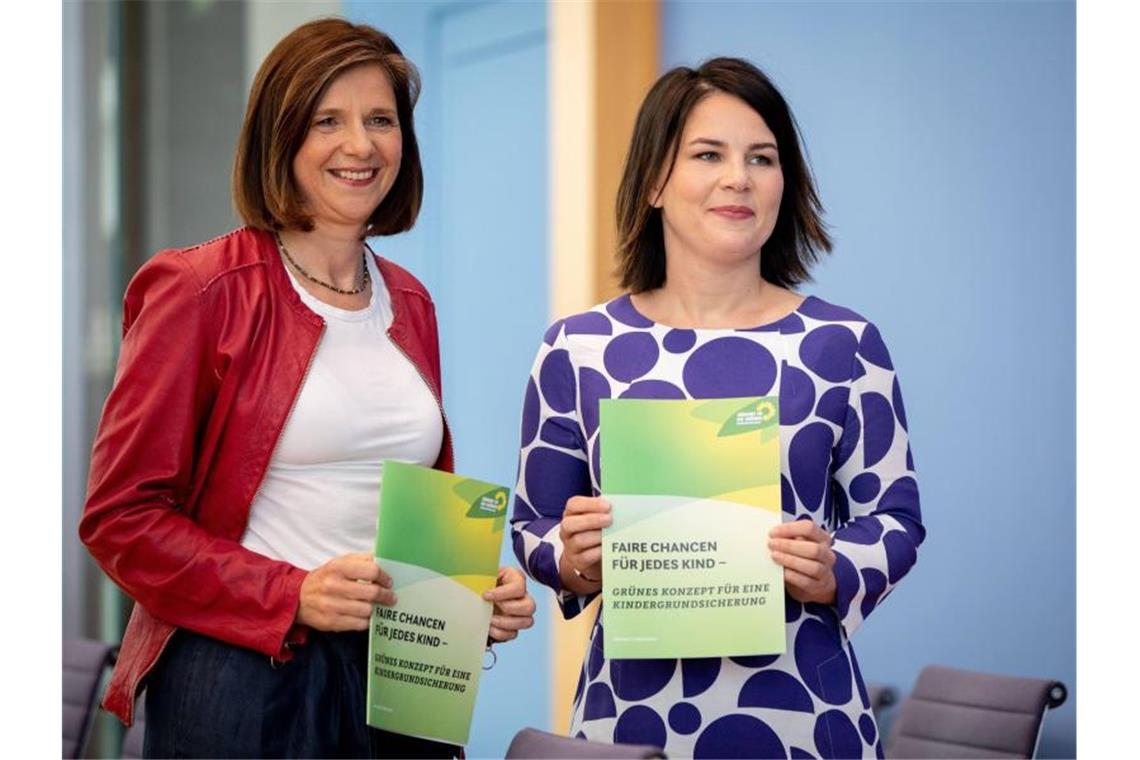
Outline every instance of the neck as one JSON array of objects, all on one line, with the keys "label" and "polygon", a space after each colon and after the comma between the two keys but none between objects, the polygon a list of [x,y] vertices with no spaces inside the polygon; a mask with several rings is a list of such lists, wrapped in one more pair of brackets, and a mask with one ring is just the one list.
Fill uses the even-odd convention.
[{"label": "neck", "polygon": [[741,259],[692,254],[673,245],[666,238],[666,281],[662,287],[632,296],[635,308],[657,323],[682,328],[745,328],[773,322],[796,310],[804,299],[798,293],[765,281],[761,275],[761,253]]},{"label": "neck", "polygon": [[311,231],[284,230],[279,233],[292,258],[313,276],[340,287],[350,290],[357,286],[362,275],[361,270],[362,233],[360,229],[318,227]]}]

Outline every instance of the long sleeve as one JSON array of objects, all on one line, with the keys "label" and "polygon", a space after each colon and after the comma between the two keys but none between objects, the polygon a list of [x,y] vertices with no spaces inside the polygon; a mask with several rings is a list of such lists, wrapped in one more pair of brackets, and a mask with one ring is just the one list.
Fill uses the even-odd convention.
[{"label": "long sleeve", "polygon": [[926,533],[921,521],[918,487],[909,445],[907,422],[898,380],[886,346],[874,324],[867,323],[862,333],[854,361],[853,377],[842,434],[833,454],[832,512],[840,527],[834,532],[835,572],[837,583],[837,610],[848,635],[852,634],[913,566]]},{"label": "long sleeve", "polygon": [[114,385],[106,401],[93,449],[87,500],[79,528],[80,537],[105,573],[151,614],[171,624],[284,658],[284,640],[292,627],[305,572],[285,562],[268,559],[241,546],[238,541],[204,529],[186,509],[203,453],[199,445],[213,406],[217,405],[225,369],[216,359],[216,337],[203,316],[212,305],[204,301],[204,289],[180,255],[159,255],[148,261],[128,286],[124,309],[124,336]]},{"label": "long sleeve", "polygon": [[523,406],[519,469],[511,520],[513,545],[516,556],[529,575],[557,593],[565,618],[575,617],[596,595],[581,596],[563,589],[558,569],[563,549],[559,534],[561,517],[568,499],[576,495],[592,495],[586,440],[581,422],[577,384],[561,321],[549,327],[539,349],[527,384]]}]

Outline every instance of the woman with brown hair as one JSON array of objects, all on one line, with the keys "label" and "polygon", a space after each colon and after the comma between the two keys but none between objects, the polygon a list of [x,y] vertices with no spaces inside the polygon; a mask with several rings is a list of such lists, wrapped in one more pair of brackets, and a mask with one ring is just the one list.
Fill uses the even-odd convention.
[{"label": "woman with brown hair", "polygon": [[882,745],[849,637],[910,569],[924,534],[901,394],[891,359],[876,327],[854,312],[792,289],[809,279],[809,269],[831,245],[791,112],[778,90],[758,68],[738,58],[715,58],[696,69],[677,67],[658,79],[639,110],[618,196],[619,263],[625,295],[552,324],[538,352],[524,402],[519,477],[512,521],[515,553],[533,578],[555,590],[565,617],[575,617],[602,589],[601,530],[611,524],[610,504],[601,497],[599,400],[605,398],[699,399],[770,395],[779,396],[783,519],[767,538],[773,560],[784,568],[787,650],[783,655],[667,660],[608,660],[603,647],[604,608],[593,628],[575,698],[570,732],[591,740],[659,745],[676,757],[882,757]]},{"label": "woman with brown hair", "polygon": [[[146,755],[167,756],[454,756],[461,748],[372,730],[365,723],[367,629],[373,604],[394,604],[391,579],[372,557],[382,459],[453,469],[451,441],[443,411],[434,305],[418,280],[397,265],[372,253],[364,238],[411,229],[420,207],[423,179],[413,120],[419,75],[392,40],[372,27],[326,18],[303,25],[280,41],[263,63],[253,84],[235,161],[233,192],[246,227],[193,247],[159,252],[140,269],[126,290],[120,363],[96,436],[81,537],[105,572],[136,601],[103,706],[130,724],[138,689],[146,684]],[[497,587],[484,596],[495,605],[488,640],[506,641],[532,625],[534,606],[518,569],[502,568]]]}]

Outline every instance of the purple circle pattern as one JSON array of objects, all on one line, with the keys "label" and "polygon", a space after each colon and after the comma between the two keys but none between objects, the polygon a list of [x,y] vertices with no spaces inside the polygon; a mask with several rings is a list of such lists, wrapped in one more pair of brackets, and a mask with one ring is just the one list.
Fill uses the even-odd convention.
[{"label": "purple circle pattern", "polygon": [[853,758],[862,756],[863,748],[859,734],[850,718],[840,710],[829,710],[819,715],[816,721],[815,732],[816,748],[822,758]]},{"label": "purple circle pattern", "polygon": [[545,443],[564,449],[573,449],[578,447],[580,436],[576,423],[567,418],[557,417],[550,417],[542,425],[540,432],[540,439]]},{"label": "purple circle pattern", "polygon": [[695,345],[696,339],[696,335],[695,330],[676,328],[670,330],[665,336],[662,342],[663,347],[669,352],[675,354],[685,353]]},{"label": "purple circle pattern", "polygon": [[849,487],[851,498],[860,503],[867,503],[871,501],[879,494],[881,485],[879,477],[875,474],[871,472],[864,472],[854,478]]},{"label": "purple circle pattern", "polygon": [[624,701],[638,701],[654,695],[661,691],[673,677],[676,671],[677,660],[656,659],[634,660],[610,660],[611,678],[616,695]]},{"label": "purple circle pattern", "polygon": [[767,723],[750,715],[738,714],[730,714],[717,719],[708,725],[699,736],[694,748],[694,758],[771,758],[786,757],[786,752],[783,744],[776,733]]},{"label": "purple circle pattern", "polygon": [[703,344],[692,352],[685,363],[683,371],[683,382],[690,396],[694,398],[723,398],[739,396],[766,395],[771,389],[775,381],[777,369],[775,360],[768,350],[750,339],[732,336],[714,339]]},{"label": "purple circle pattern", "polygon": [[587,689],[585,700],[585,716],[587,720],[591,720],[616,717],[617,713],[616,704],[610,688],[604,682],[594,682]]},{"label": "purple circle pattern", "polygon": [[890,449],[894,439],[894,414],[890,403],[883,395],[873,392],[863,393],[860,399],[863,413],[864,467],[869,468],[880,462]]},{"label": "purple circle pattern", "polygon": [[887,577],[872,567],[865,567],[860,572],[863,578],[863,603],[860,610],[864,617],[870,615],[875,605],[879,604],[879,599],[887,588]]},{"label": "purple circle pattern", "polygon": [[590,482],[584,463],[575,457],[554,449],[538,448],[531,452],[527,459],[524,474],[527,495],[530,502],[540,514],[551,517],[560,517],[567,500],[572,496],[590,492]]},{"label": "purple circle pattern", "polygon": [[537,434],[539,425],[540,401],[537,388],[533,379],[528,379],[524,400],[522,416],[521,437],[521,447],[524,448],[532,442]]},{"label": "purple circle pattern", "polygon": [[863,331],[859,346],[859,356],[877,366],[889,370],[894,369],[887,349],[877,328],[872,324],[868,324]]},{"label": "purple circle pattern", "polygon": [[795,494],[791,484],[783,474],[781,474],[781,497],[782,511],[787,514],[796,515],[796,503]]},{"label": "purple circle pattern", "polygon": [[837,635],[821,622],[806,618],[797,632],[794,646],[795,662],[804,683],[818,698],[830,704],[844,704],[851,700],[851,673],[847,658],[840,646]]},{"label": "purple circle pattern", "polygon": [[638,328],[647,328],[652,327],[654,323],[642,315],[633,307],[630,297],[626,294],[615,299],[607,304],[605,308],[606,312],[617,321],[628,326]]},{"label": "purple circle pattern", "polygon": [[784,426],[796,425],[805,420],[812,411],[815,401],[815,390],[813,382],[807,373],[785,363],[783,370],[783,377],[779,391],[779,408],[780,424]]},{"label": "purple circle pattern", "polygon": [[857,348],[857,342],[854,334],[849,328],[839,325],[826,325],[809,332],[800,343],[799,356],[804,365],[818,376],[830,382],[846,382],[851,379],[854,354]]},{"label": "purple circle pattern", "polygon": [[686,398],[684,391],[672,384],[661,380],[641,380],[633,383],[620,394],[618,398],[651,399],[682,399]]},{"label": "purple circle pattern", "polygon": [[893,379],[892,388],[892,398],[894,411],[900,425],[904,431],[908,431],[905,409],[897,376]]},{"label": "purple circle pattern", "polygon": [[581,397],[581,404],[580,413],[585,429],[586,438],[592,438],[599,424],[599,400],[605,398],[609,398],[611,393],[609,382],[603,374],[592,368],[584,367],[579,371],[579,385]]},{"label": "purple circle pattern", "polygon": [[715,681],[720,672],[721,664],[721,658],[689,658],[681,660],[682,674],[682,690],[684,698],[692,698],[705,692]]},{"label": "purple circle pattern", "polygon": [[868,714],[862,714],[859,719],[859,728],[865,742],[870,745],[876,741],[877,733],[874,721]]},{"label": "purple circle pattern", "polygon": [[628,332],[613,338],[604,350],[604,366],[609,375],[620,382],[628,383],[644,375],[651,370],[658,360],[659,354],[657,343],[651,334],[644,332]]},{"label": "purple circle pattern", "polygon": [[539,387],[546,402],[551,408],[560,413],[568,413],[574,410],[576,392],[571,365],[568,352],[563,349],[557,349],[549,352],[543,362],[539,375]]},{"label": "purple circle pattern", "polygon": [[564,322],[566,336],[577,334],[609,336],[613,333],[612,323],[602,314],[590,311],[567,318]]},{"label": "purple circle pattern", "polygon": [[865,321],[858,313],[846,308],[828,303],[813,296],[808,296],[797,311],[806,316],[813,319],[826,322],[839,321],[850,321],[861,322]]},{"label": "purple circle pattern", "polygon": [[848,410],[848,402],[851,390],[845,386],[837,386],[828,390],[820,396],[815,413],[819,417],[841,427],[844,425]]},{"label": "purple circle pattern", "polygon": [[789,447],[788,464],[794,489],[804,507],[813,512],[818,511],[821,505],[825,487],[833,437],[831,430],[824,422],[813,422],[801,428],[794,436]]},{"label": "purple circle pattern", "polygon": [[776,709],[810,713],[814,712],[814,704],[811,696],[798,680],[788,673],[779,670],[759,671],[746,681],[739,695],[737,706]]},{"label": "purple circle pattern", "polygon": [[690,703],[682,702],[675,704],[669,711],[668,716],[669,726],[678,733],[685,735],[690,735],[699,729],[702,721],[701,715],[697,707]]},{"label": "purple circle pattern", "polygon": [[616,743],[645,744],[661,747],[665,747],[667,736],[667,731],[664,723],[659,715],[652,708],[642,705],[636,705],[624,711],[618,719],[614,731],[614,739]]},{"label": "purple circle pattern", "polygon": [[[570,493],[591,493],[600,479],[599,401],[603,398],[717,398],[740,395],[778,394],[786,456],[780,481],[781,509],[792,518],[813,519],[836,533],[837,605],[799,604],[784,592],[790,651],[784,656],[731,657],[737,668],[718,658],[677,661],[605,660],[598,623],[576,692],[578,720],[612,720],[614,739],[662,744],[696,734],[695,756],[767,755],[809,757],[813,740],[822,757],[882,751],[857,663],[839,628],[866,617],[915,560],[914,548],[926,535],[919,518],[917,486],[890,451],[905,445],[907,469],[912,469],[905,411],[889,354],[877,329],[853,312],[809,297],[796,314],[751,330],[716,332],[670,328],[650,322],[623,296],[600,309],[553,324],[546,334],[548,346],[525,391],[521,437],[524,460],[514,519],[519,520],[512,543],[530,571],[545,583],[558,584],[551,543],[521,540],[523,531],[541,538],[549,533]],[[722,708],[710,708],[731,685],[740,708],[812,715],[820,701],[839,708],[809,721],[806,732]],[[894,516],[905,530],[884,530],[883,521],[864,516],[873,511]],[[562,605],[569,615],[581,609],[582,599],[567,598]],[[598,340],[558,342],[562,335],[600,335]],[[682,700],[668,687],[680,670]],[[561,448],[586,454],[558,460]],[[859,545],[882,550],[854,551]]]}]

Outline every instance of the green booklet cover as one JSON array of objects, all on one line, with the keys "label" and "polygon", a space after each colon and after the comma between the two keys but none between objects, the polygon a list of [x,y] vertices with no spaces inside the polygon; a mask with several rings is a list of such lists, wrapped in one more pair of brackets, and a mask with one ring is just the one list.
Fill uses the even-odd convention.
[{"label": "green booklet cover", "polygon": [[375,604],[371,621],[369,651],[370,673],[367,686],[367,723],[383,730],[462,745],[468,740],[493,604],[482,599],[482,594],[495,586],[509,495],[506,487],[406,463],[384,461],[375,554],[381,567],[392,576],[398,604],[390,607]]},{"label": "green booklet cover", "polygon": [[772,560],[767,545],[768,531],[781,522],[779,414],[776,396],[706,400],[659,400],[609,399],[600,401],[602,492],[612,505],[613,525],[603,531],[602,554],[605,608],[604,649],[608,658],[684,658],[779,654],[786,650],[783,569]]}]

